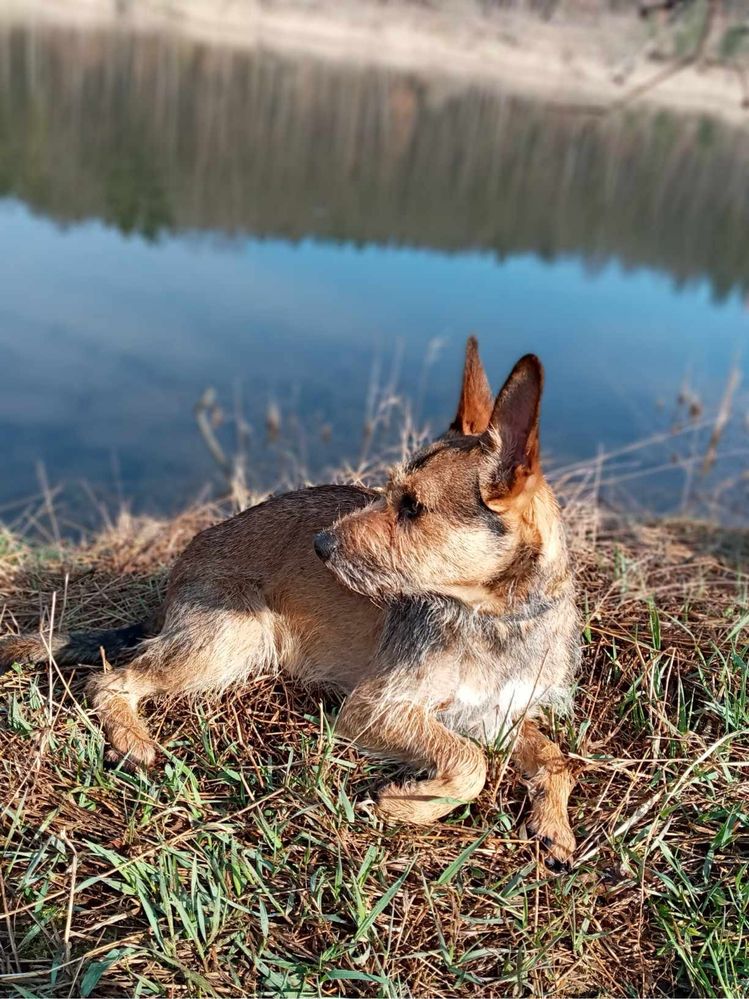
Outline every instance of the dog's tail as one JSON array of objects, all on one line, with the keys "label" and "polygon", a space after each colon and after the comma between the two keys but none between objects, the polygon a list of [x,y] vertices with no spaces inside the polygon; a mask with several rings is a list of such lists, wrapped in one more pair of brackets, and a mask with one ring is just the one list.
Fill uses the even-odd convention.
[{"label": "dog's tail", "polygon": [[16,663],[33,664],[48,661],[50,654],[59,665],[71,665],[82,663],[94,665],[101,662],[101,650],[112,663],[122,659],[125,654],[133,651],[148,634],[147,621],[121,628],[92,630],[87,632],[55,633],[50,637],[39,634],[25,634],[0,638],[0,674]]}]

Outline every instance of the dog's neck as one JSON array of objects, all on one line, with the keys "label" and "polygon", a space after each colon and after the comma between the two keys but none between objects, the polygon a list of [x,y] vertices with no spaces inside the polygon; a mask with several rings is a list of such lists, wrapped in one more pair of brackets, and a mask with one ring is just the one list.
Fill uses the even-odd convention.
[{"label": "dog's neck", "polygon": [[486,640],[493,645],[508,638],[510,633],[530,627],[569,597],[567,591],[554,594],[537,594],[528,597],[515,607],[478,606],[447,594],[429,593],[403,597],[390,603],[384,637],[386,644],[389,637],[414,644],[415,652],[419,642],[423,643],[422,651],[434,646],[445,647],[462,640]]},{"label": "dog's neck", "polygon": [[435,595],[429,595],[429,599],[454,601],[467,612],[507,623],[529,621],[545,613],[569,595],[569,578],[566,571],[553,578],[535,581],[536,585],[529,588],[508,585],[504,579],[491,582],[484,586],[456,587]]},{"label": "dog's neck", "polygon": [[560,595],[555,596],[537,596],[525,601],[522,605],[515,610],[507,610],[503,612],[489,611],[483,612],[493,617],[498,623],[507,624],[519,624],[533,621],[543,616],[560,604],[564,598]]}]

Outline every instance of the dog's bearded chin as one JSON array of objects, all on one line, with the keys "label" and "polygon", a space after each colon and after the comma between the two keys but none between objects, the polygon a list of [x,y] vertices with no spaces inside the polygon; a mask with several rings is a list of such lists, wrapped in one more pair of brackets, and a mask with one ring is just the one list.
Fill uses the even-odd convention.
[{"label": "dog's bearded chin", "polygon": [[381,575],[364,567],[352,564],[335,556],[326,562],[325,566],[343,586],[377,603],[403,595],[383,585]]}]

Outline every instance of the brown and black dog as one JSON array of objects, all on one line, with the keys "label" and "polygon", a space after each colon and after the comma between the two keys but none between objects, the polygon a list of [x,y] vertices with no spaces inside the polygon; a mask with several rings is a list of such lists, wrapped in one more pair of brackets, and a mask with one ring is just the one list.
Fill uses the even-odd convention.
[{"label": "brown and black dog", "polygon": [[[379,811],[388,818],[428,824],[481,793],[486,775],[485,747],[510,734],[515,759],[531,785],[532,808],[529,826],[547,849],[551,868],[564,866],[576,846],[566,812],[573,781],[560,750],[541,733],[534,720],[545,706],[567,708],[578,657],[578,619],[560,511],[540,468],[538,427],[543,375],[539,360],[530,354],[519,360],[495,400],[471,337],[468,342],[458,414],[446,434],[394,469],[381,492],[350,485],[319,486],[275,497],[197,535],[174,565],[160,619],[160,633],[143,640],[128,665],[93,676],[87,689],[115,755],[134,765],[152,764],[156,748],[138,711],[139,700],[156,695],[209,691],[276,668],[301,681],[332,687],[345,695],[336,731],[369,750],[428,772],[423,778],[384,787],[379,796]],[[97,662],[102,647],[110,660],[142,636],[137,628],[56,637],[51,650],[59,662]],[[0,665],[47,658],[40,638],[22,636],[0,640]]]}]

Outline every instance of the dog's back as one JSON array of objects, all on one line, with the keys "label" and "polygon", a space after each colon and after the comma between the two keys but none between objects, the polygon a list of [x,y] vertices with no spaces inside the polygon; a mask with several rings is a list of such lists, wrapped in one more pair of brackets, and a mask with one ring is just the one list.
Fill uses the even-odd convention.
[{"label": "dog's back", "polygon": [[[382,610],[337,582],[315,555],[314,537],[339,518],[370,503],[376,493],[354,485],[317,486],[276,496],[197,534],[173,565],[163,606],[153,619],[121,628],[82,632],[8,636],[0,639],[0,672],[16,662],[44,661],[51,654],[60,665],[100,662],[102,653],[110,664],[131,660],[143,642],[191,620],[189,640],[201,648],[215,637],[221,615],[234,611],[240,616],[263,614],[275,651],[265,663],[283,661],[284,669],[308,681],[319,680],[348,690],[371,659],[381,624]],[[230,629],[209,677],[200,677],[195,656],[187,650],[166,665],[169,687],[176,690],[223,685],[254,669],[257,656],[233,640]],[[149,647],[150,661],[157,665],[153,642]]]},{"label": "dog's back", "polygon": [[[339,583],[315,554],[314,537],[339,519],[370,504],[377,493],[354,485],[325,485],[276,496],[198,534],[177,561],[170,576],[165,605],[167,619],[180,618],[186,601],[192,606],[213,601],[214,608],[262,617],[267,631],[265,642],[273,645],[269,663],[306,682],[322,683],[347,692],[366,674],[378,642],[383,616],[383,609]],[[232,628],[220,655],[223,666],[218,666],[216,680],[219,686],[241,674],[247,675],[256,665],[254,652],[239,645],[232,650]],[[216,630],[216,619],[210,608],[204,619],[208,639]],[[196,678],[184,680],[194,686]]]}]

